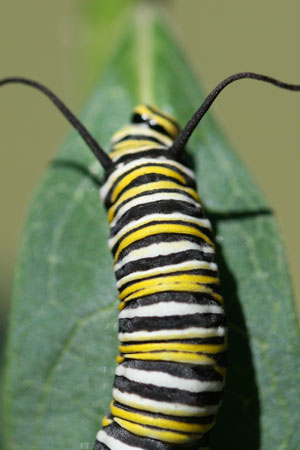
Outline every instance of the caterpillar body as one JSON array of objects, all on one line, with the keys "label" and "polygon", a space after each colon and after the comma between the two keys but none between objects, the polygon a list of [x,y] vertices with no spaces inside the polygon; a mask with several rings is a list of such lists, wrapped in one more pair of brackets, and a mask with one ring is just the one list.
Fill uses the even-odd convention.
[{"label": "caterpillar body", "polygon": [[226,330],[222,296],[219,289],[219,282],[211,226],[204,214],[195,186],[194,176],[191,170],[168,156],[168,151],[180,130],[175,120],[152,107],[141,105],[134,109],[131,125],[123,128],[114,135],[110,155],[115,166],[101,190],[101,196],[107,208],[111,231],[109,243],[114,259],[114,266],[120,302],[119,326],[120,354],[115,374],[111,412],[103,421],[103,429],[98,433],[95,450],[127,450],[131,449],[166,450],[178,448],[201,449],[207,448],[207,433],[213,425],[223,390],[226,361]]},{"label": "caterpillar body", "polygon": [[192,133],[215,100],[225,87],[238,80],[247,78],[262,81],[290,91],[300,91],[300,85],[287,83],[265,75],[251,72],[240,72],[227,77],[212,90],[181,131],[175,119],[151,106],[139,105],[133,112],[132,123],[116,133],[112,140],[112,152],[108,155],[80,121],[52,91],[39,82],[21,77],[11,77],[0,80],[0,86],[13,83],[20,83],[37,89],[48,97],[80,134],[105,170],[107,178],[100,193],[107,209],[111,232],[109,243],[114,259],[114,266],[120,302],[119,326],[120,354],[117,359],[110,413],[103,420],[103,428],[97,434],[94,450],[209,450],[208,434],[213,426],[221,400],[226,370],[226,326],[215,255],[215,249],[210,222],[205,217],[196,189],[194,174],[180,162],[180,156]]}]

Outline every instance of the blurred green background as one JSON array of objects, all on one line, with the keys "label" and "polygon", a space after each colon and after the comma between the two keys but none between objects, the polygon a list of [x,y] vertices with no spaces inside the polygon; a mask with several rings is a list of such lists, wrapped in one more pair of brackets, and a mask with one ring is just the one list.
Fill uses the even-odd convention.
[{"label": "blurred green background", "polygon": [[[1,0],[0,11],[0,76],[21,75],[42,81],[60,95],[73,111],[78,113],[85,102],[117,39],[120,23],[115,17],[112,26],[101,18],[101,12],[108,8],[109,17],[114,18],[116,9],[125,7],[126,1],[56,0],[49,2],[38,0]],[[250,70],[268,74],[290,82],[300,82],[299,42],[300,38],[299,18],[300,4],[294,0],[285,3],[281,0],[244,2],[233,0],[224,2],[192,0],[162,0],[164,7],[193,68],[207,91],[228,75],[238,71]],[[300,94],[294,94],[250,81],[243,81],[226,90],[214,108],[216,118],[264,192],[277,215],[285,240],[299,311],[300,307],[300,282],[298,278],[300,245],[298,235],[300,224],[298,197],[300,182],[298,177],[300,157],[299,138]],[[12,86],[1,90],[0,114],[1,170],[0,183],[1,207],[0,310],[2,336],[11,293],[12,276],[17,254],[18,243],[29,199],[43,172],[69,128],[68,124],[43,96],[27,88]],[[96,61],[91,58],[97,53]]]}]

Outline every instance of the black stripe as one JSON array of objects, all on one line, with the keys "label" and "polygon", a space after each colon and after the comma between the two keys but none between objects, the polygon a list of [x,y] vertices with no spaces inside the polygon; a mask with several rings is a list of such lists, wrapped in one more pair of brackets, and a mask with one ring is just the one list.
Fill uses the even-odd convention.
[{"label": "black stripe", "polygon": [[203,219],[204,217],[202,208],[200,204],[196,206],[190,203],[180,200],[167,199],[165,200],[160,200],[154,203],[154,202],[145,203],[141,205],[138,205],[128,211],[120,218],[118,222],[115,226],[111,228],[111,236],[115,235],[121,229],[132,221],[137,220],[143,217],[157,213],[159,211],[160,214],[182,213],[182,214],[196,218]]},{"label": "black stripe", "polygon": [[191,315],[179,316],[156,317],[150,321],[146,318],[137,317],[130,319],[119,319],[119,331],[123,333],[130,333],[138,331],[159,331],[176,329],[183,330],[192,327],[200,327],[207,328],[225,326],[225,319],[223,314],[204,313],[200,314],[196,313]]},{"label": "black stripe", "polygon": [[120,365],[126,367],[139,370],[152,371],[157,371],[166,373],[170,375],[185,379],[193,379],[201,381],[223,381],[223,377],[218,373],[209,365],[198,365],[185,363],[185,364],[178,363],[174,362],[160,361],[153,361],[131,360],[126,360]]},{"label": "black stripe", "polygon": [[[179,252],[175,253],[172,253],[168,255],[162,255],[155,257],[140,259],[128,263],[123,265],[119,270],[115,271],[115,275],[117,280],[135,272],[146,271],[154,268],[167,266],[171,264],[179,264],[185,262],[192,261],[196,260],[202,262],[215,262],[215,253],[206,253],[196,250],[187,250]],[[217,270],[212,272],[217,276]]]},{"label": "black stripe", "polygon": [[202,392],[194,393],[182,390],[172,388],[158,387],[152,384],[145,384],[132,381],[122,376],[115,376],[114,383],[114,388],[116,388],[122,392],[138,395],[144,398],[159,401],[164,401],[170,403],[180,403],[186,405],[204,407],[210,405],[217,405],[221,399],[222,392]]},{"label": "black stripe", "polygon": [[227,367],[228,353],[226,349],[225,351],[223,351],[214,355],[213,356],[215,360],[219,366],[224,368]]},{"label": "black stripe", "polygon": [[109,447],[108,447],[104,444],[100,442],[97,439],[94,445],[93,450],[110,450]]},{"label": "black stripe", "polygon": [[132,300],[124,307],[129,309],[141,306],[153,305],[162,301],[166,302],[170,302],[172,301],[182,303],[208,305],[216,305],[220,306],[220,303],[216,300],[210,294],[198,292],[172,291],[166,292],[160,292],[137,299]]}]

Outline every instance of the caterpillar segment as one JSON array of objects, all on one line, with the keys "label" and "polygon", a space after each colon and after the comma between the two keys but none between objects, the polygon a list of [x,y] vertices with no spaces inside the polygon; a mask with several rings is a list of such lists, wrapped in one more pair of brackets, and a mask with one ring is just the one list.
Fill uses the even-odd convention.
[{"label": "caterpillar segment", "polygon": [[214,242],[210,223],[204,214],[196,189],[194,176],[191,170],[169,156],[168,151],[179,132],[179,126],[175,120],[152,106],[139,105],[134,109],[131,124],[124,127],[113,136],[110,156],[115,166],[109,174],[101,191],[101,196],[107,209],[111,232],[109,243],[114,259],[114,267],[120,302],[119,327],[120,353],[114,379],[113,398],[110,407],[110,414],[103,419],[102,428],[98,433],[94,450],[209,450],[208,434],[215,422],[215,417],[221,401],[226,370],[226,328],[222,297],[220,292]]}]

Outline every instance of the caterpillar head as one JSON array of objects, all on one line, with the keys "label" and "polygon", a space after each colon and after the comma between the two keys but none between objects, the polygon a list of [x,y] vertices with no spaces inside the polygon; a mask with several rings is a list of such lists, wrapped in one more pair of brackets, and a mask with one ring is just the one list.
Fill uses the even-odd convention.
[{"label": "caterpillar head", "polygon": [[162,112],[153,106],[139,105],[134,108],[130,124],[122,128],[112,136],[112,149],[110,156],[114,163],[126,161],[146,157],[167,157],[166,152],[172,145],[180,131],[179,125],[173,117]]}]

